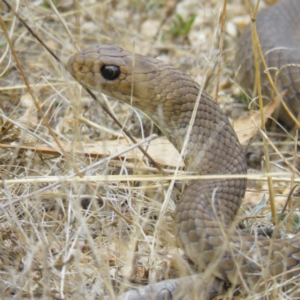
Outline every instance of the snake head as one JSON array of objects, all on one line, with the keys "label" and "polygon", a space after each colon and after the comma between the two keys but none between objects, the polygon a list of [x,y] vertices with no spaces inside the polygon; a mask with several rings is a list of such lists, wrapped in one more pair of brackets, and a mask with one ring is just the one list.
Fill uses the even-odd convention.
[{"label": "snake head", "polygon": [[158,95],[153,89],[153,82],[157,81],[162,69],[160,66],[165,63],[155,59],[142,56],[127,52],[120,48],[115,46],[102,45],[87,49],[72,56],[69,60],[67,64],[68,71],[83,85],[100,91],[108,95],[131,104],[133,102],[152,101]]}]

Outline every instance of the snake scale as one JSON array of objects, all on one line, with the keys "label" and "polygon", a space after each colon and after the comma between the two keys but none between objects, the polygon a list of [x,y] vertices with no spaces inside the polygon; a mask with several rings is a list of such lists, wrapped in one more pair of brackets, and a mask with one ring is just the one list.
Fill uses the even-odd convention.
[{"label": "snake scale", "polygon": [[[259,39],[268,69],[279,91],[285,91],[284,99],[291,112],[297,117],[300,111],[299,98],[300,100],[300,4],[300,0],[284,0],[263,11],[259,14],[256,22]],[[248,27],[240,39],[237,53],[235,57],[235,65],[238,70],[236,78],[240,85],[251,96],[257,96],[254,87],[255,79],[252,49],[251,28]],[[267,101],[275,95],[270,85],[262,65],[260,65],[260,76],[261,80],[263,97]],[[279,121],[288,127],[292,127],[294,123],[284,109],[280,108],[278,114]]]},{"label": "snake scale", "polygon": [[[84,85],[95,89],[135,107],[147,115],[160,128],[163,133],[180,152],[183,146],[194,109],[196,113],[188,140],[184,158],[186,171],[203,175],[212,174],[246,174],[247,170],[246,161],[242,148],[230,123],[217,104],[193,79],[163,62],[156,59],[127,52],[117,46],[101,45],[84,50],[71,57],[68,62],[68,69],[73,76]],[[255,284],[276,275],[282,280],[299,275],[300,259],[300,239],[279,240],[253,235],[249,235],[236,230],[231,224],[239,208],[246,189],[246,179],[229,179],[195,180],[185,189],[176,205],[175,222],[176,235],[180,246],[191,260],[198,266],[199,270],[210,270],[210,274],[233,284],[246,285]],[[273,22],[272,16],[279,18],[276,14],[278,7],[282,10],[296,5],[299,13],[300,0],[289,0],[281,4],[275,5],[258,16],[258,33],[264,32],[259,25],[268,22]],[[241,75],[242,82],[252,75],[250,62],[251,37],[250,42],[244,43],[244,60],[240,60],[245,75]],[[246,33],[242,40],[248,41],[250,35]],[[291,98],[288,100],[291,104],[299,100]],[[278,45],[267,41],[266,46]],[[200,102],[196,101],[201,90]],[[285,42],[283,38],[279,40],[278,44]],[[300,94],[300,88],[296,89],[296,93]],[[264,36],[261,40],[264,49]]]}]

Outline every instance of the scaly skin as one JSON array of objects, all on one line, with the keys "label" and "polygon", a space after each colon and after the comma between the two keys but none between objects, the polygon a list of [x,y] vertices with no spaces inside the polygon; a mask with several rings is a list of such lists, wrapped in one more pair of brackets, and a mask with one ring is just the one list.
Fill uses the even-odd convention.
[{"label": "scaly skin", "polygon": [[[296,118],[300,111],[299,98],[300,100],[300,4],[300,0],[284,0],[264,10],[258,14],[256,23],[258,36],[268,69],[279,91],[285,90],[284,100],[287,105]],[[251,28],[249,25],[240,39],[238,48],[234,63],[237,70],[236,78],[241,87],[252,97],[256,96],[256,89],[254,89],[255,78],[252,41],[251,32]],[[260,74],[263,98],[267,101],[276,95],[270,85],[261,63],[260,64]],[[280,122],[289,127],[293,126],[294,123],[285,110],[280,107],[278,118]]]},{"label": "scaly skin", "polygon": [[[300,240],[277,240],[247,235],[235,230],[231,224],[238,210],[245,192],[246,184],[246,179],[215,179],[217,180],[195,181],[185,189],[176,208],[175,221],[176,234],[180,245],[190,259],[196,263],[200,270],[208,270],[213,275],[234,284],[240,284],[244,286],[259,282],[272,276],[300,266]],[[161,61],[151,58],[132,54],[114,46],[107,46],[103,45],[84,50],[71,57],[68,62],[68,70],[79,82],[136,107],[151,118],[177,149],[181,151],[183,144],[200,89],[199,85],[191,78]],[[245,174],[247,170],[245,156],[236,135],[227,118],[223,113],[217,103],[206,93],[202,91],[200,100],[185,153],[184,161],[186,166],[186,170],[202,175],[211,174]],[[106,80],[101,72],[102,66],[118,66],[121,74],[114,80]],[[280,276],[280,280],[296,275],[298,271]]]}]

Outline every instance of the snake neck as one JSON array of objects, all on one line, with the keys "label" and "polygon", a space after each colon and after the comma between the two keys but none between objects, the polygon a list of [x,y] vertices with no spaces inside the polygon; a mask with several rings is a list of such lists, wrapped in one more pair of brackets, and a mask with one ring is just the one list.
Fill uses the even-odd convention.
[{"label": "snake neck", "polygon": [[[202,91],[199,103],[197,103],[197,98],[200,91],[199,85],[186,75],[176,70],[172,69],[172,77],[180,78],[181,88],[176,87],[176,84],[172,85],[172,81],[163,93],[155,93],[154,98],[148,90],[148,97],[143,99],[130,98],[125,101],[145,113],[160,129],[163,133],[171,142],[179,152],[181,152],[186,138],[188,139],[184,153],[184,160],[187,171],[199,174],[245,174],[247,169],[244,154],[236,135],[229,122],[228,118],[224,115],[219,106],[208,94]],[[191,120],[194,108],[196,110],[195,119]],[[170,74],[163,74],[161,75],[170,78]],[[187,129],[191,126],[190,131]],[[187,138],[188,131],[190,133]]]}]

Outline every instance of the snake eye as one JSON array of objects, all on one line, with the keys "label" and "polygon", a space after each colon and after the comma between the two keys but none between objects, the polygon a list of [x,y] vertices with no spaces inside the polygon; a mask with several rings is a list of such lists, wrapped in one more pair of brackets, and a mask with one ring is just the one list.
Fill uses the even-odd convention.
[{"label": "snake eye", "polygon": [[119,67],[113,65],[109,66],[105,65],[101,68],[101,73],[104,78],[108,80],[113,80],[119,77],[120,73],[120,71]]}]

